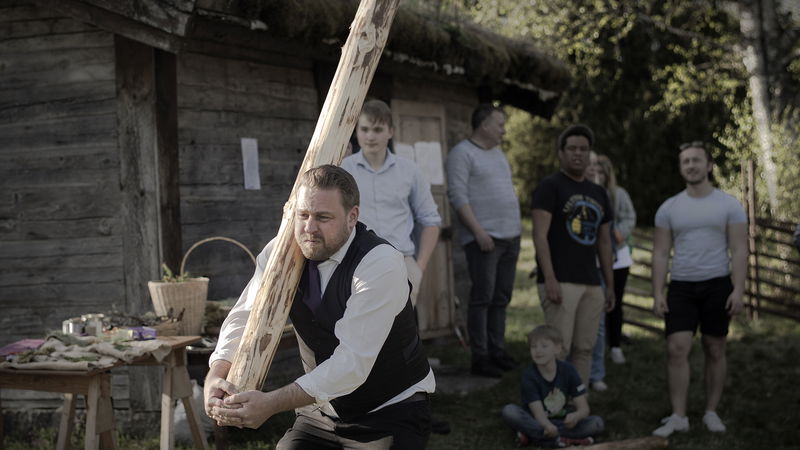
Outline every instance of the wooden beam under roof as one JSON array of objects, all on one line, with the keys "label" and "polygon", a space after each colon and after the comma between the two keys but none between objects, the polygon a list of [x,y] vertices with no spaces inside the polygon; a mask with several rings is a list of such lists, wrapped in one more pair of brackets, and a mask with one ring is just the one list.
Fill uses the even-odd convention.
[{"label": "wooden beam under roof", "polygon": [[102,29],[171,53],[178,53],[183,47],[183,38],[191,29],[196,0],[135,0],[122,2],[107,0],[33,0],[38,6],[58,12],[77,20],[89,23]]}]

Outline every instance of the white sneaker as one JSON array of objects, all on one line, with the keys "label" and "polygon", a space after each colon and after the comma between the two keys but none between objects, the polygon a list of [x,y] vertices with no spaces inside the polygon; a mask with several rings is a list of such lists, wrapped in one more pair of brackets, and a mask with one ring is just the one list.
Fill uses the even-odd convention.
[{"label": "white sneaker", "polygon": [[709,431],[717,433],[722,433],[726,432],[726,427],[721,420],[717,413],[713,411],[706,411],[703,417],[703,422],[706,426]]},{"label": "white sneaker", "polygon": [[608,386],[604,381],[600,380],[596,381],[591,382],[591,388],[596,391],[601,392],[608,390]]},{"label": "white sneaker", "polygon": [[676,431],[685,432],[689,431],[689,424],[688,417],[684,416],[683,417],[673,414],[661,420],[663,425],[652,432],[652,435],[659,437],[666,438]]},{"label": "white sneaker", "polygon": [[612,347],[610,350],[610,357],[613,363],[618,364],[625,364],[626,360],[622,350],[620,347]]}]

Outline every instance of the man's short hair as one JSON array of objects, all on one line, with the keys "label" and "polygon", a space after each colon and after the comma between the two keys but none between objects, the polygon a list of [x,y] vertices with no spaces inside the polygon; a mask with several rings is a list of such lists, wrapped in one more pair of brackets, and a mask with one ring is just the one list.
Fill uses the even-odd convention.
[{"label": "man's short hair", "polygon": [[377,99],[367,100],[363,105],[360,114],[366,117],[375,123],[381,123],[386,124],[389,128],[393,127],[391,108],[384,102]]},{"label": "man's short hair", "polygon": [[505,111],[500,107],[495,106],[490,103],[481,103],[473,112],[471,118],[471,126],[473,131],[478,129],[485,120],[494,112],[499,112],[505,116]]},{"label": "man's short hair", "polygon": [[528,333],[528,344],[531,346],[538,341],[542,339],[546,339],[558,345],[563,345],[563,338],[560,331],[554,327],[549,325],[541,325],[538,326]]},{"label": "man's short hair", "polygon": [[589,143],[590,148],[593,148],[594,142],[594,134],[592,130],[587,125],[581,124],[575,124],[568,127],[559,135],[558,140],[558,150],[564,150],[566,143],[567,139],[572,136],[582,136],[586,137]]},{"label": "man's short hair", "polygon": [[323,165],[308,170],[300,177],[300,181],[298,187],[302,187],[325,190],[331,190],[335,189],[340,192],[343,206],[347,213],[355,206],[359,205],[360,199],[358,187],[356,182],[352,175],[345,170],[337,166],[331,165]]},{"label": "man's short hair", "polygon": [[691,142],[686,142],[682,144],[678,148],[678,156],[684,150],[691,148],[699,148],[703,150],[706,156],[708,162],[713,162],[713,158],[710,150],[703,141],[689,141]]}]

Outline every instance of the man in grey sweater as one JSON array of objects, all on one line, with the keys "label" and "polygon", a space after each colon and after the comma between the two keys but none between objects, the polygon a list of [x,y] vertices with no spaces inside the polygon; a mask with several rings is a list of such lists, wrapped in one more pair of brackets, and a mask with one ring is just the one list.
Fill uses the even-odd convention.
[{"label": "man in grey sweater", "polygon": [[448,197],[458,216],[458,241],[464,248],[472,285],[469,299],[467,323],[472,355],[472,374],[499,378],[505,370],[512,370],[517,364],[504,348],[506,309],[511,299],[520,245],[521,226],[519,204],[512,182],[510,166],[499,145],[505,132],[506,115],[503,110],[490,104],[481,104],[473,113],[471,123],[473,130],[471,137],[460,142],[449,152],[446,163],[448,182]]}]

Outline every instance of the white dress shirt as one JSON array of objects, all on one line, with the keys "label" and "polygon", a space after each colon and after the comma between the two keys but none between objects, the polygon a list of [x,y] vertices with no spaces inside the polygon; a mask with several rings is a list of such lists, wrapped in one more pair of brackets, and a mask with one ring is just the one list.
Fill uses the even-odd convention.
[{"label": "white dress shirt", "polygon": [[[295,381],[308,394],[315,398],[316,403],[327,415],[338,416],[329,401],[351,393],[365,382],[390,331],[395,318],[404,308],[408,299],[407,273],[403,255],[389,245],[381,244],[366,254],[354,271],[351,292],[343,317],[336,322],[333,333],[340,341],[330,358],[313,368],[313,361],[305,361],[307,373]],[[258,256],[256,271],[222,326],[217,346],[208,363],[220,360],[232,361],[242,336],[260,284],[273,244],[272,240]],[[355,236],[355,228],[345,244],[327,260],[319,264],[321,287],[323,294],[335,269],[340,264]],[[435,381],[432,369],[424,378],[398,395],[379,406],[375,410],[402,401],[417,392],[434,393]]]}]

